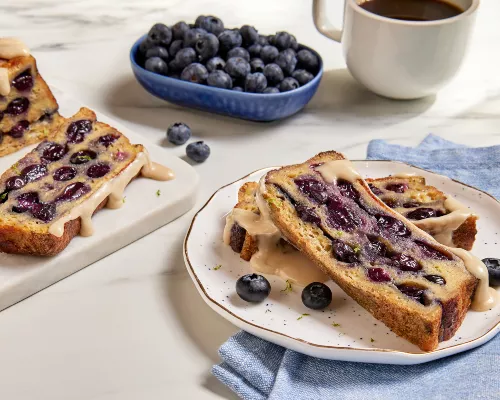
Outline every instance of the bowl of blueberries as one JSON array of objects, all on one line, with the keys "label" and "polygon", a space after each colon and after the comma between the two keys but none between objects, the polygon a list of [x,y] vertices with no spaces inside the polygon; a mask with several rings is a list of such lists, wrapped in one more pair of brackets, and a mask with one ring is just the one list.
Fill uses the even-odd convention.
[{"label": "bowl of blueberries", "polygon": [[311,100],[319,85],[323,71],[322,60],[317,52],[297,42],[294,36],[286,32],[278,32],[274,35],[261,35],[253,26],[245,25],[240,28],[227,29],[219,18],[212,16],[199,16],[193,25],[180,21],[170,27],[161,23],[154,24],[148,33],[137,40],[131,49],[130,56],[133,72],[140,84],[149,92],[155,96],[175,104],[239,118],[257,121],[271,121],[285,118],[298,112]]}]

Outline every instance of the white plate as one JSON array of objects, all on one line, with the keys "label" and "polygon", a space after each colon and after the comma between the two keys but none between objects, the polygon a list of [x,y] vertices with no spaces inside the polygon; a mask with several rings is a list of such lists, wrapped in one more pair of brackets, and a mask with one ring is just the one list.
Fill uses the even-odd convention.
[{"label": "white plate", "polygon": [[[237,202],[237,191],[244,181],[257,181],[270,167],[253,173],[242,179],[218,190],[195,216],[184,243],[184,254],[187,268],[200,294],[210,307],[237,326],[255,335],[280,345],[312,356],[329,359],[374,363],[413,364],[426,362],[447,356],[479,346],[494,337],[500,328],[500,307],[484,313],[470,311],[455,336],[450,340],[440,343],[439,348],[432,352],[423,352],[416,346],[397,336],[382,323],[374,318],[332,282],[328,283],[333,293],[333,303],[324,311],[309,310],[302,304],[300,296],[302,288],[297,286],[291,294],[285,294],[280,291],[286,286],[282,279],[267,275],[272,287],[271,295],[262,304],[253,305],[243,301],[235,294],[235,282],[242,275],[252,272],[249,265],[221,241],[225,216]],[[355,168],[365,177],[382,177],[399,172],[416,173],[425,177],[429,184],[433,185],[468,205],[479,214],[478,233],[473,253],[480,257],[498,257],[500,237],[500,203],[488,194],[443,176],[402,163],[389,161],[354,161]],[[303,313],[311,314],[299,319]],[[213,269],[217,265],[221,265],[221,269]]]},{"label": "white plate", "polygon": [[[125,190],[125,205],[117,210],[102,209],[93,218],[95,234],[90,237],[75,237],[66,249],[56,257],[46,258],[4,254],[0,252],[0,310],[5,308],[37,292],[142,237],[185,213],[194,206],[198,181],[198,175],[190,165],[178,158],[171,155],[161,148],[149,142],[141,136],[120,125],[108,117],[96,111],[97,119],[116,128],[127,136],[132,143],[143,143],[148,150],[152,159],[173,169],[177,178],[166,183],[143,178],[135,179]],[[60,106],[60,113],[64,116],[72,116],[83,105],[54,88],[54,93]],[[0,158],[0,172],[4,171],[35,146],[33,145],[8,156]],[[160,189],[160,196],[155,195]]]}]

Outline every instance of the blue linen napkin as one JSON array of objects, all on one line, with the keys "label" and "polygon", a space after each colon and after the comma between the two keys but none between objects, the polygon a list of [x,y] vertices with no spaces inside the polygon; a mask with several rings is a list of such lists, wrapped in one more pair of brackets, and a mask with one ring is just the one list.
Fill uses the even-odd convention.
[{"label": "blue linen napkin", "polygon": [[[370,364],[324,360],[304,355],[268,342],[243,331],[236,334],[220,347],[222,363],[213,367],[212,372],[223,383],[245,400],[282,399],[328,399],[345,400],[354,399],[393,400],[424,399],[500,399],[500,335],[479,348],[425,364],[405,366]],[[415,148],[389,144],[382,140],[371,140],[368,149],[368,159],[399,160],[449,176],[489,192],[498,198],[500,194],[500,146],[481,148],[471,148],[448,141],[434,135],[429,135]]]}]

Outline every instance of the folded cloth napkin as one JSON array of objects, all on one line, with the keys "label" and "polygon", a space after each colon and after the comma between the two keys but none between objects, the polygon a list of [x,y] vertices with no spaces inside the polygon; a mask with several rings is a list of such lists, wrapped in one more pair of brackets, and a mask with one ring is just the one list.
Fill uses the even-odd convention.
[{"label": "folded cloth napkin", "polygon": [[[268,342],[245,332],[239,332],[228,340],[219,350],[222,363],[213,367],[213,374],[242,398],[249,400],[274,399],[333,399],[337,400],[352,399],[394,400],[423,399],[500,399],[500,335],[479,348],[425,364],[405,366],[370,364],[324,360],[304,355]],[[398,160],[438,172],[487,191],[500,198],[500,146],[485,148],[470,148],[447,141],[435,135],[429,135],[418,147],[412,148],[389,144],[381,140],[371,141],[368,150],[368,159],[379,159]]]}]

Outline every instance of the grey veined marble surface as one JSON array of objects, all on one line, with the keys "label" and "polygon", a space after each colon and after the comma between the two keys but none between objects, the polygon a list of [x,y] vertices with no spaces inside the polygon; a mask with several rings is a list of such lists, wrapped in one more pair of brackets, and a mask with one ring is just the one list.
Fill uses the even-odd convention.
[{"label": "grey veined marble surface", "polygon": [[[472,146],[500,144],[500,31],[499,27],[500,1],[483,0],[468,55],[458,76],[436,96],[416,101],[392,101],[373,95],[357,84],[346,70],[340,46],[317,33],[312,22],[309,1],[252,1],[72,0],[2,0],[0,4],[0,36],[18,36],[26,42],[37,59],[40,71],[48,82],[84,103],[109,115],[162,146],[172,154],[183,156],[185,147],[171,147],[164,139],[167,126],[181,120],[191,126],[195,139],[204,140],[211,146],[212,156],[204,164],[195,166],[202,179],[197,209],[219,187],[261,167],[300,161],[322,150],[333,149],[344,152],[350,158],[363,159],[369,139],[381,138],[408,145],[416,144],[430,132]],[[199,297],[185,269],[182,257],[182,242],[195,208],[190,213],[63,281],[0,313],[0,399],[109,400],[184,398],[189,399],[234,398],[233,394],[210,376],[210,366],[218,361],[217,349],[236,328],[211,311]],[[212,14],[221,17],[227,26],[254,25],[264,34],[288,29],[299,41],[316,49],[324,57],[325,73],[319,91],[306,109],[298,115],[278,123],[252,123],[181,108],[164,103],[145,92],[134,79],[129,64],[129,50],[134,41],[158,21],[172,24],[180,20],[192,21],[200,14]],[[331,4],[329,12],[334,22],[341,23],[342,5],[340,0]]]}]

